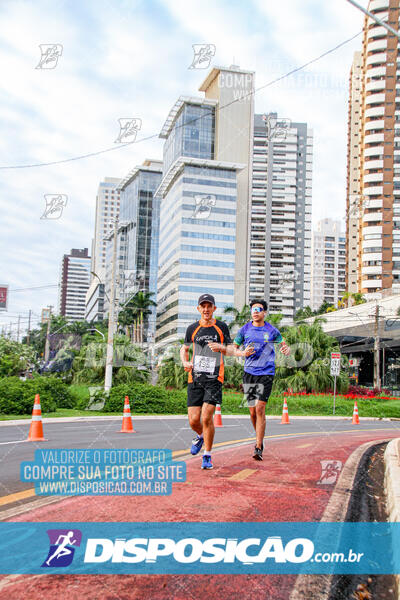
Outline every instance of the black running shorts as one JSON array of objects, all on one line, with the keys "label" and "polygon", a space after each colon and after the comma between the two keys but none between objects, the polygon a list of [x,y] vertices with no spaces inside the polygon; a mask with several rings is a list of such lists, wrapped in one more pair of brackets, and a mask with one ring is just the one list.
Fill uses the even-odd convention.
[{"label": "black running shorts", "polygon": [[254,375],[244,372],[243,381],[244,395],[250,408],[250,406],[255,406],[257,400],[267,402],[272,390],[274,375]]},{"label": "black running shorts", "polygon": [[210,381],[189,383],[187,390],[187,406],[191,407],[197,406],[201,407],[205,403],[214,405],[222,403],[222,383],[216,379]]}]

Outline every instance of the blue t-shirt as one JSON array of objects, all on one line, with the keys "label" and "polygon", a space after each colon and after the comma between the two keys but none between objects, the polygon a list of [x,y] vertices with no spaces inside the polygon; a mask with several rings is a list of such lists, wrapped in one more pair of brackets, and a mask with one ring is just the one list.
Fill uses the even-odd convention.
[{"label": "blue t-shirt", "polygon": [[283,340],[281,332],[266,321],[262,327],[255,327],[251,322],[247,322],[238,332],[234,340],[234,344],[247,346],[252,342],[255,352],[251,355],[245,358],[244,371],[250,374],[257,375],[275,375],[275,354],[274,343],[279,343]]}]

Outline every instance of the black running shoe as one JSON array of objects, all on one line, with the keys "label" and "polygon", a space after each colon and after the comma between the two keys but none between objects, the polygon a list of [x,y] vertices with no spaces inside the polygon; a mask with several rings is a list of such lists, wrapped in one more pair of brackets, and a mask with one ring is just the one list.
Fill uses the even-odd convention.
[{"label": "black running shoe", "polygon": [[262,461],[263,459],[263,449],[261,448],[255,447],[253,455],[253,458],[256,460]]}]

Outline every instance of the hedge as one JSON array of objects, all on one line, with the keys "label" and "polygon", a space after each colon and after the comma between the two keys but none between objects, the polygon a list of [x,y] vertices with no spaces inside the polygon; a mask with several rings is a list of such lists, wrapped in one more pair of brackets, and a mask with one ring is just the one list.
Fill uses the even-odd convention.
[{"label": "hedge", "polygon": [[18,377],[14,376],[0,379],[0,414],[28,414],[32,412],[35,396],[36,394],[40,394],[42,413],[55,412],[57,408],[74,408],[77,403],[77,398],[65,383],[59,379],[51,377],[36,377],[32,379],[24,381]]},{"label": "hedge", "polygon": [[106,400],[103,410],[105,412],[118,412],[122,413],[125,395],[129,396],[131,409],[135,413],[172,414],[186,413],[186,391],[176,390],[167,390],[163,387],[146,384],[134,384],[124,384],[112,387]]}]

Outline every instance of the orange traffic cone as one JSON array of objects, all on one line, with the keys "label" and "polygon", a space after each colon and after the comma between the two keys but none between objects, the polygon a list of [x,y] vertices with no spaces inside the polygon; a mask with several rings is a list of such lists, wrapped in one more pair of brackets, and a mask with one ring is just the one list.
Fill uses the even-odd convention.
[{"label": "orange traffic cone", "polygon": [[132,419],[130,410],[129,397],[125,396],[124,408],[123,415],[122,428],[119,432],[126,433],[134,433],[135,431],[133,428]]},{"label": "orange traffic cone", "polygon": [[286,398],[284,398],[283,410],[282,415],[281,424],[288,424],[290,423],[289,418],[287,402]]},{"label": "orange traffic cone", "polygon": [[222,421],[221,404],[217,404],[214,416],[214,427],[221,427],[223,426]]},{"label": "orange traffic cone", "polygon": [[42,414],[41,413],[40,397],[38,393],[35,396],[34,405],[32,413],[32,419],[31,423],[28,437],[27,441],[32,441],[36,442],[41,441],[47,441],[43,436]]},{"label": "orange traffic cone", "polygon": [[359,418],[357,401],[355,401],[354,407],[353,411],[352,424],[360,424]]}]

